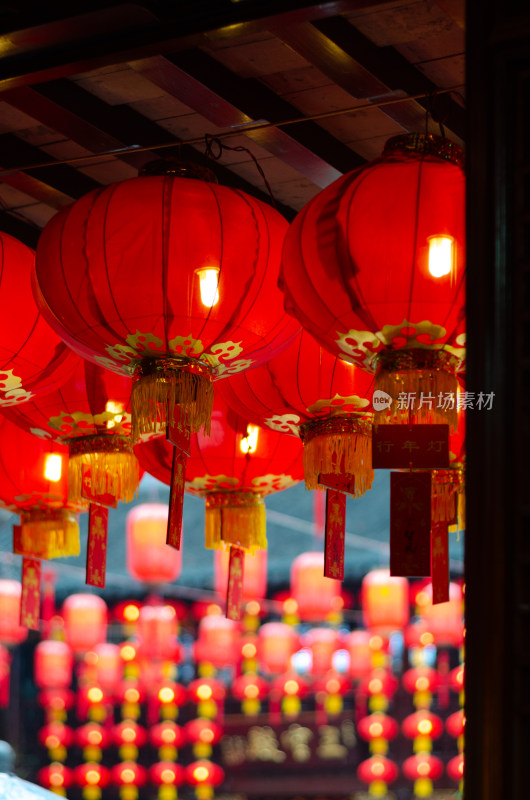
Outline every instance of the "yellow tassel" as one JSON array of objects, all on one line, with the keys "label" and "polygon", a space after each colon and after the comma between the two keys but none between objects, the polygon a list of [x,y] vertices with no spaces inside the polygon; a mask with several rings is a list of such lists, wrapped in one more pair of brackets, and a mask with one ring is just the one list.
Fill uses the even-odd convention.
[{"label": "yellow tassel", "polygon": [[335,473],[350,474],[355,476],[354,497],[360,497],[371,488],[374,477],[374,472],[372,468],[372,447],[371,436],[360,433],[319,434],[311,438],[307,437],[304,441],[303,454],[303,460],[305,483],[307,489],[318,489],[318,476],[322,473]]},{"label": "yellow tassel", "polygon": [[[391,371],[381,370],[375,377],[374,390],[384,391],[393,399],[389,408],[374,413],[374,424],[449,424],[453,432],[457,427],[457,396],[459,385],[455,375],[443,369],[413,369]],[[411,398],[411,409],[407,408],[407,402],[402,403],[403,408],[398,407],[400,392],[405,399]],[[423,405],[419,406],[423,394]],[[427,398],[433,399],[427,403]]]},{"label": "yellow tassel", "polygon": [[36,511],[32,512],[23,512],[21,516],[21,547],[25,554],[44,559],[67,556],[76,556],[80,553],[79,527],[77,517],[74,513],[65,509],[51,512]]},{"label": "yellow tassel", "polygon": [[78,503],[82,498],[82,473],[83,465],[90,469],[91,488],[94,493],[99,495],[110,494],[116,501],[129,502],[133,500],[138,491],[139,479],[139,465],[136,457],[133,453],[121,452],[91,452],[69,456],[69,501]]},{"label": "yellow tassel", "polygon": [[166,424],[175,422],[175,407],[177,407],[179,427],[196,432],[203,428],[205,434],[209,434],[214,393],[211,377],[182,369],[169,372],[157,371],[141,375],[133,384],[131,398],[132,438],[135,443],[143,434],[159,433],[165,430]]},{"label": "yellow tassel", "polygon": [[219,549],[225,546],[234,545],[252,553],[258,549],[266,549],[267,545],[266,534],[266,522],[265,505],[261,499],[257,498],[250,505],[209,505],[207,500],[205,514],[205,546],[209,549]]},{"label": "yellow tassel", "polygon": [[456,486],[452,484],[437,484],[433,481],[432,504],[432,518],[434,523],[441,522],[451,523],[455,518],[457,513],[456,505],[457,501],[457,493]]}]

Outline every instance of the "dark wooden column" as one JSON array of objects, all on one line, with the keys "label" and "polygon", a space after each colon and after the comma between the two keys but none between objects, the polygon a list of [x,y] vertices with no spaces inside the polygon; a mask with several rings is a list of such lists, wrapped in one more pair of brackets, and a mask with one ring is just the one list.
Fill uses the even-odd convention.
[{"label": "dark wooden column", "polygon": [[467,93],[469,110],[468,153],[468,391],[495,393],[492,410],[474,410],[468,413],[467,440],[468,521],[466,535],[466,770],[464,795],[466,800],[525,800],[530,796],[528,743],[530,739],[530,275],[530,6],[523,0],[484,3],[468,0]]}]

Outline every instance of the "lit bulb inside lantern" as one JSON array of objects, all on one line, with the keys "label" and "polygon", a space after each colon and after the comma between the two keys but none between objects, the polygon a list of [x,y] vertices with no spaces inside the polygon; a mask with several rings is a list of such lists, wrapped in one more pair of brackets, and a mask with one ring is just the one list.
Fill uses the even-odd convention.
[{"label": "lit bulb inside lantern", "polygon": [[105,411],[110,413],[114,415],[114,418],[107,420],[107,428],[109,429],[115,427],[115,425],[120,423],[123,419],[123,415],[124,407],[123,403],[119,403],[111,400],[108,400],[105,406]]},{"label": "lit bulb inside lantern", "polygon": [[445,236],[434,236],[428,237],[429,246],[428,261],[428,268],[431,275],[436,278],[447,276],[452,272],[453,268],[454,250],[453,252],[454,241],[452,237],[443,235]]},{"label": "lit bulb inside lantern", "polygon": [[196,270],[199,280],[200,295],[203,305],[210,308],[217,304],[219,300],[218,282],[219,278],[219,268],[206,268],[202,269]]},{"label": "lit bulb inside lantern", "polygon": [[258,439],[259,427],[254,425],[247,425],[247,436],[241,440],[240,446],[242,453],[252,453],[256,452]]},{"label": "lit bulb inside lantern", "polygon": [[46,479],[52,482],[57,482],[61,479],[62,469],[62,458],[60,454],[48,454],[45,459],[44,475]]}]

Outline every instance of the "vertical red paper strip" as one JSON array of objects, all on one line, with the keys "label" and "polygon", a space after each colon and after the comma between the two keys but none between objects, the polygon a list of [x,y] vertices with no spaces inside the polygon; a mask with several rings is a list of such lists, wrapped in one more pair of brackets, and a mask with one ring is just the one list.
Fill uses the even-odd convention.
[{"label": "vertical red paper strip", "polygon": [[101,588],[105,587],[107,545],[108,525],[108,508],[91,502],[89,512],[89,524],[86,569],[86,584]]},{"label": "vertical red paper strip", "polygon": [[346,507],[347,496],[342,492],[329,489],[326,492],[326,515],[325,538],[325,553],[324,576],[329,578],[344,580],[345,533]]},{"label": "vertical red paper strip", "polygon": [[443,603],[449,601],[449,568],[448,545],[448,527],[446,522],[433,524],[431,532],[431,565],[432,587],[432,600],[433,604]]},{"label": "vertical red paper strip", "polygon": [[417,577],[429,576],[431,572],[430,557],[431,503],[431,473],[391,472],[390,515],[390,574],[394,576]]},{"label": "vertical red paper strip", "polygon": [[169,510],[167,536],[166,543],[179,551],[181,547],[182,531],[182,522],[184,498],[185,470],[187,455],[178,447],[174,445],[172,466]]},{"label": "vertical red paper strip", "polygon": [[20,616],[20,623],[21,625],[34,630],[39,630],[40,612],[40,594],[41,572],[41,561],[30,558],[23,558],[22,563],[22,586]]},{"label": "vertical red paper strip", "polygon": [[82,464],[82,471],[81,496],[90,502],[92,502],[107,506],[116,509],[118,503],[117,498],[109,492],[101,494],[96,494],[92,487],[91,469],[89,465]]},{"label": "vertical red paper strip", "polygon": [[244,551],[240,548],[232,546],[230,552],[227,589],[226,610],[226,614],[227,618],[237,621],[241,619],[243,595],[244,555]]},{"label": "vertical red paper strip", "polygon": [[178,426],[178,410],[175,408],[175,422],[173,425],[169,424],[166,429],[166,438],[183,453],[188,456],[190,455],[190,449],[191,435],[189,429],[180,429]]}]

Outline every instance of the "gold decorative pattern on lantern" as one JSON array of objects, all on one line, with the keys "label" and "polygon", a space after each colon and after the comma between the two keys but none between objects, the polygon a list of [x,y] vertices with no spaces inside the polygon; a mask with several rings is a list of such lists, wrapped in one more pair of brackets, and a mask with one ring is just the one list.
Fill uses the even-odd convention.
[{"label": "gold decorative pattern on lantern", "polygon": [[31,392],[27,391],[23,388],[21,378],[13,374],[13,370],[0,370],[0,406],[9,407],[31,399],[35,395]]},{"label": "gold decorative pattern on lantern", "polygon": [[386,143],[383,150],[383,156],[387,157],[392,155],[405,156],[413,154],[419,154],[444,160],[455,164],[464,169],[464,150],[458,145],[445,137],[432,134],[408,133],[390,138]]}]

